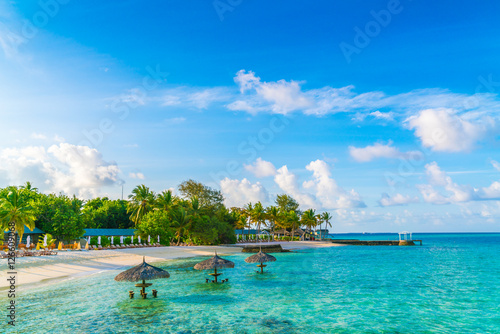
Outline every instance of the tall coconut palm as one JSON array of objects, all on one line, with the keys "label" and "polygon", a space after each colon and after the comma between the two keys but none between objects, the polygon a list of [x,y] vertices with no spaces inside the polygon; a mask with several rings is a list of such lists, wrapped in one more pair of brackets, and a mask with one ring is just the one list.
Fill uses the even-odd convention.
[{"label": "tall coconut palm", "polygon": [[[316,215],[317,225],[319,225],[320,229],[320,240],[322,240],[322,222],[323,224],[322,214],[318,214]],[[317,229],[315,229],[315,230],[317,234]]]},{"label": "tall coconut palm", "polygon": [[309,209],[305,211],[304,212],[301,217],[301,223],[309,228],[311,235],[312,233],[312,227],[316,226],[317,222],[316,214],[314,209]]},{"label": "tall coconut palm", "polygon": [[161,210],[168,211],[176,204],[177,200],[176,196],[174,196],[171,190],[165,190],[156,196],[155,208]]},{"label": "tall coconut palm", "polygon": [[5,197],[0,199],[0,225],[2,232],[12,227],[14,228],[14,232],[19,234],[20,239],[21,241],[24,233],[24,227],[26,226],[32,231],[35,227],[35,222],[36,218],[34,214],[33,209],[27,200],[27,196],[25,196],[25,190],[12,187]]},{"label": "tall coconut palm", "polygon": [[257,227],[258,233],[260,233],[261,225],[264,224],[265,226],[266,218],[266,212],[264,208],[261,203],[262,202],[257,202],[253,207],[253,208],[250,212],[250,218],[253,224],[254,223]]},{"label": "tall coconut palm", "polygon": [[145,215],[153,209],[155,205],[155,194],[149,188],[144,185],[140,185],[133,189],[132,194],[128,196],[129,200],[127,207],[127,213],[131,213],[130,218],[137,226],[144,215]]},{"label": "tall coconut palm", "polygon": [[175,236],[177,239],[177,247],[181,241],[181,237],[190,229],[191,221],[191,216],[187,213],[185,209],[181,207],[179,207],[171,211],[171,219],[172,217],[171,227],[175,229]]},{"label": "tall coconut palm", "polygon": [[332,218],[331,214],[327,212],[323,212],[321,215],[321,219],[324,223],[325,221],[325,229],[329,228],[328,227],[328,226],[332,227],[330,221]]},{"label": "tall coconut palm", "polygon": [[290,227],[291,227],[292,233],[291,241],[293,241],[296,227],[300,224],[300,218],[296,211],[292,210],[289,211],[289,212],[285,214],[285,222],[286,220],[285,226]]},{"label": "tall coconut palm", "polygon": [[[252,221],[251,217],[251,213],[253,210],[253,206],[251,202],[244,206],[241,212],[243,217],[244,217],[246,222],[245,226],[248,227],[250,233],[250,229]],[[243,233],[244,235],[244,231],[243,229]]]},{"label": "tall coconut palm", "polygon": [[20,186],[20,189],[25,189],[23,190],[38,192],[38,188],[34,188],[31,182],[27,181],[23,186]]},{"label": "tall coconut palm", "polygon": [[271,227],[273,235],[274,238],[274,233],[278,224],[278,222],[281,216],[280,213],[279,208],[275,206],[270,206],[266,209],[267,219],[269,220]]}]

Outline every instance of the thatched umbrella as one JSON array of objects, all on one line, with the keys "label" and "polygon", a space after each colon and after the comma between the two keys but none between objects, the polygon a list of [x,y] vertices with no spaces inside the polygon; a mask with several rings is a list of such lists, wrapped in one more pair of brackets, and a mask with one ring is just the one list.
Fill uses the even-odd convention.
[{"label": "thatched umbrella", "polygon": [[215,252],[215,256],[199,263],[194,266],[194,269],[199,270],[205,270],[214,269],[214,273],[212,273],[208,274],[215,277],[215,282],[217,282],[217,277],[222,274],[221,273],[217,273],[217,269],[226,268],[234,268],[234,263],[228,260],[223,259],[218,256]]},{"label": "thatched umbrella", "polygon": [[261,268],[261,273],[263,273],[263,269],[266,265],[262,264],[265,262],[272,262],[277,261],[275,257],[266,253],[264,253],[260,250],[258,253],[251,256],[245,259],[245,262],[250,263],[261,263],[256,266]]},{"label": "thatched umbrella", "polygon": [[[169,278],[170,274],[166,271],[160,268],[155,267],[145,262],[145,257],[143,257],[143,263],[137,266],[127,270],[121,273],[115,277],[115,281],[127,281],[132,282],[143,281],[135,285],[137,287],[141,287],[141,294],[143,298],[146,298],[145,288],[151,286],[153,283],[147,283],[144,281],[153,279],[164,278]],[[156,296],[156,290],[153,290],[153,296],[157,297]],[[131,298],[133,298],[133,293],[131,293]]]}]

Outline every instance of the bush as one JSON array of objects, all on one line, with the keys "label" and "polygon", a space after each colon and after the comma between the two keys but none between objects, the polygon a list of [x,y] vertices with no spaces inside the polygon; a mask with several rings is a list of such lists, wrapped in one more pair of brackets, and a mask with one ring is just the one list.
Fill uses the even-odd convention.
[{"label": "bush", "polygon": [[[107,247],[111,244],[110,243],[109,237],[103,236],[101,236],[101,246],[103,247]],[[91,245],[98,246],[98,237],[91,237],[90,244]]]}]

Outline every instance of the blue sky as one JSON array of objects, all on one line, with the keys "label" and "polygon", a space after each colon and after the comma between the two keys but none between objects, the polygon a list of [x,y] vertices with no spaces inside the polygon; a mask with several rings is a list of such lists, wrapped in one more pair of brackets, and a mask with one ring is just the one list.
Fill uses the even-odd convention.
[{"label": "blue sky", "polygon": [[222,190],[229,206],[260,200],[269,205],[278,193],[287,193],[298,199],[304,209],[310,207],[333,213],[336,232],[419,231],[499,231],[500,211],[499,99],[500,83],[500,28],[497,23],[500,4],[490,1],[314,1],[185,1],[0,1],[0,187],[30,180],[44,192],[63,192],[87,198],[106,195],[117,198],[142,182],[157,191],[174,187],[190,177]]}]

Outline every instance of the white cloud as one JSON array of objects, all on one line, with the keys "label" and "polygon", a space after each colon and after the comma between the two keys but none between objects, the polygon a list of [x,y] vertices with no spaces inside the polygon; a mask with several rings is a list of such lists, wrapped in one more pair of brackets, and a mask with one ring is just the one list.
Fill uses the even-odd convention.
[{"label": "white cloud", "polygon": [[[495,181],[488,187],[475,188],[468,185],[461,185],[456,183],[443,171],[439,167],[436,162],[432,162],[432,163],[425,165],[426,173],[430,184],[417,185],[417,189],[419,189],[425,201],[429,203],[437,204],[462,203],[473,201],[490,200],[500,200],[500,182]],[[438,187],[443,188],[441,192],[434,187]]]},{"label": "white cloud", "polygon": [[415,135],[419,137],[425,147],[429,147],[436,151],[451,152],[455,152],[470,151],[475,145],[480,140],[485,136],[488,130],[488,126],[483,124],[469,122],[455,113],[450,109],[439,108],[441,109],[429,109],[423,110],[416,116],[410,117],[408,121],[410,129],[415,129]]},{"label": "white cloud", "polygon": [[371,112],[369,115],[374,117],[378,119],[382,119],[388,121],[392,121],[394,118],[394,113],[392,112],[385,112],[383,113],[378,110],[374,112]]},{"label": "white cloud", "polygon": [[298,184],[297,176],[289,171],[286,165],[278,169],[276,174],[274,178],[275,183],[287,194],[297,200],[299,204],[305,207],[316,208],[320,205],[317,204],[312,196],[301,191]]},{"label": "white cloud", "polygon": [[393,196],[389,196],[388,194],[384,193],[379,201],[379,204],[384,207],[389,206],[397,206],[406,205],[412,203],[418,203],[419,201],[418,197],[413,197],[406,195],[407,196],[400,194],[399,193]]},{"label": "white cloud", "polygon": [[143,180],[145,179],[145,175],[143,173],[139,172],[136,173],[132,172],[130,174],[129,172],[129,177],[133,179],[138,179]]},{"label": "white cloud", "polygon": [[276,175],[277,172],[275,166],[270,162],[263,160],[259,157],[254,163],[249,165],[245,164],[244,165],[245,169],[247,170],[259,178],[265,177],[272,176]]},{"label": "white cloud", "polygon": [[353,190],[347,191],[337,185],[336,181],[332,178],[330,168],[324,160],[316,160],[307,165],[306,169],[312,172],[313,176],[311,180],[302,183],[303,190],[299,186],[298,179],[296,175],[288,170],[286,165],[277,170],[274,180],[277,185],[287,194],[296,199],[303,208],[328,209],[351,208],[358,208],[366,206],[358,193]]},{"label": "white cloud", "polygon": [[53,145],[48,148],[41,146],[32,146],[20,148],[8,148],[0,151],[0,174],[4,174],[9,184],[22,184],[29,180],[42,190],[46,190],[54,192],[63,192],[69,195],[75,194],[81,197],[93,197],[98,195],[102,187],[118,184],[123,181],[118,178],[120,171],[116,164],[105,161],[97,150],[86,146],[78,146],[64,143]]},{"label": "white cloud", "polygon": [[500,163],[494,160],[491,160],[491,163],[496,170],[500,171]]},{"label": "white cloud", "polygon": [[313,161],[306,166],[306,169],[313,172],[313,179],[310,181],[304,182],[304,187],[308,189],[314,189],[317,200],[321,203],[321,207],[325,209],[354,208],[364,207],[366,206],[358,193],[353,190],[348,192],[338,186],[336,182],[331,176],[330,168],[326,162],[318,159],[319,160]]},{"label": "white cloud", "polygon": [[47,136],[43,134],[34,132],[35,133],[32,133],[30,137],[34,139],[41,140],[46,140],[47,138]]},{"label": "white cloud", "polygon": [[[476,117],[493,113],[500,110],[500,103],[495,94],[487,93],[480,93],[472,95],[453,93],[444,89],[420,89],[391,96],[379,91],[374,91],[362,93],[357,93],[353,85],[336,88],[327,86],[320,88],[305,90],[301,89],[299,82],[293,80],[289,81],[281,80],[270,82],[265,82],[252,71],[239,70],[233,80],[239,85],[241,95],[237,104],[233,101],[228,104],[231,110],[236,110],[241,105],[241,110],[254,112],[258,109],[282,114],[294,111],[301,111],[305,114],[320,116],[328,114],[343,112],[365,113],[376,118],[388,121],[392,120],[400,113],[412,114],[417,110],[448,108],[460,112],[469,111]],[[380,112],[380,108],[392,108],[391,112]]]},{"label": "white cloud", "polygon": [[226,102],[230,100],[230,96],[228,93],[228,89],[224,87],[204,88],[180,87],[172,88],[162,91],[160,96],[155,96],[150,99],[159,102],[162,107],[186,107],[196,109],[204,110],[216,103]]},{"label": "white cloud", "polygon": [[253,184],[245,178],[240,181],[240,180],[226,178],[220,181],[220,187],[225,199],[225,205],[229,207],[241,207],[250,202],[255,203],[259,201],[263,202],[267,201],[268,195],[266,189],[258,182]]},{"label": "white cloud", "polygon": [[396,147],[391,146],[391,141],[386,145],[379,143],[369,146],[362,148],[357,148],[353,146],[349,146],[349,153],[356,161],[361,162],[368,162],[378,158],[390,158],[394,159],[399,158],[407,158],[422,159],[422,153],[417,151],[412,151],[404,153],[399,151]]},{"label": "white cloud", "polygon": [[[261,103],[267,103],[272,111],[279,114],[286,114],[292,111],[305,109],[311,107],[313,103],[301,90],[299,82],[295,81],[290,81],[280,80],[276,82],[263,82],[251,71],[247,72],[241,69],[233,80],[240,86],[240,92],[244,93],[249,90],[254,90],[258,97],[262,99]],[[255,110],[256,106],[249,101],[239,101],[230,105],[231,110],[237,110],[238,106],[243,107],[246,111],[251,110]]]}]

